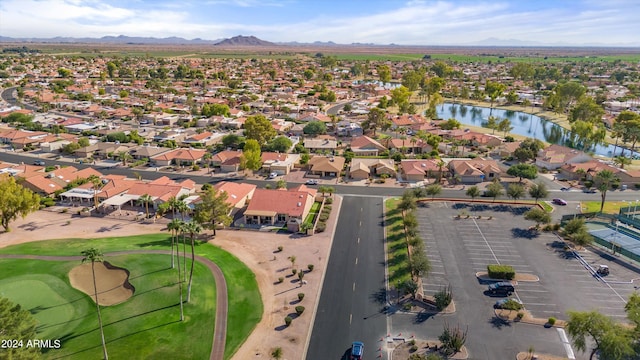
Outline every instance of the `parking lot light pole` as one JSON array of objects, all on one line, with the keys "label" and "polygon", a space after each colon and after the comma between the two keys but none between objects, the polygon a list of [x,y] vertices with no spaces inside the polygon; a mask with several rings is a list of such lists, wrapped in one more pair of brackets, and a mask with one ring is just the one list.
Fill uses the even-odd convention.
[{"label": "parking lot light pole", "polygon": [[576,207],[576,213],[574,213],[574,219],[575,221],[578,212],[581,212],[581,206],[579,203]]}]

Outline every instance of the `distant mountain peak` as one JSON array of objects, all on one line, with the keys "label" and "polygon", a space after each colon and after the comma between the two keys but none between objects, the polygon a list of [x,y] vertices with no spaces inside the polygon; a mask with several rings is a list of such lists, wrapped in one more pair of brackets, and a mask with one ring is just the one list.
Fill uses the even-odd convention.
[{"label": "distant mountain peak", "polygon": [[239,35],[234,37],[225,39],[214,45],[219,46],[272,46],[276,44],[263,40],[262,40],[254,36],[247,36]]}]

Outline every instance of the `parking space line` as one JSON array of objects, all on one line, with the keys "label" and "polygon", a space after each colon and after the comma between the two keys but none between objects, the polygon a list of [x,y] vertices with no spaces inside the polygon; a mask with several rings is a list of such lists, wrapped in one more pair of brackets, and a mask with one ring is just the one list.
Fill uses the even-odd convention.
[{"label": "parking space line", "polygon": [[572,348],[568,338],[563,328],[557,328],[558,333],[568,358],[572,360],[576,359],[575,358],[575,355]]}]

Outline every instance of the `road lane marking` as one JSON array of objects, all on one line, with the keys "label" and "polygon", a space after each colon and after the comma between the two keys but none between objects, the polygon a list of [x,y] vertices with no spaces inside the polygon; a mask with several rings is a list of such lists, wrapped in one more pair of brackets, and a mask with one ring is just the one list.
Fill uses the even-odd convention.
[{"label": "road lane marking", "polygon": [[359,245],[360,241],[360,237],[357,238],[357,242]]},{"label": "road lane marking", "polygon": [[358,259],[356,256],[355,261],[355,265],[359,264],[358,263]]},{"label": "road lane marking", "polygon": [[350,314],[350,322],[349,320],[350,324],[351,326],[352,320],[352,314]]},{"label": "road lane marking", "polygon": [[354,281],[353,286],[353,292],[355,292],[355,287],[356,285]]},{"label": "road lane marking", "polygon": [[561,328],[557,328],[557,330],[568,357],[570,359],[575,359],[575,356],[570,343],[566,335],[565,331]]}]

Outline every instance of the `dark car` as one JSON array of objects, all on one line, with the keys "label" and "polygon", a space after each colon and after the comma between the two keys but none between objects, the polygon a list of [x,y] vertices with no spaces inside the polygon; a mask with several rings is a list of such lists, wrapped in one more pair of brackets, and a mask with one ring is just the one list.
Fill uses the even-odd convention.
[{"label": "dark car", "polygon": [[361,360],[363,355],[363,350],[364,346],[362,342],[353,342],[352,345],[351,351],[351,355],[350,359],[353,360]]},{"label": "dark car", "polygon": [[586,188],[582,190],[584,191],[582,192],[587,193],[597,193],[597,190],[593,188]]},{"label": "dark car", "polygon": [[491,284],[488,287],[488,291],[491,293],[496,294],[500,294],[511,295],[515,290],[515,289],[512,283],[508,282],[499,282]]},{"label": "dark car", "polygon": [[563,206],[567,205],[567,201],[564,200],[559,198],[554,198],[552,201],[553,203],[557,205],[561,205]]}]

